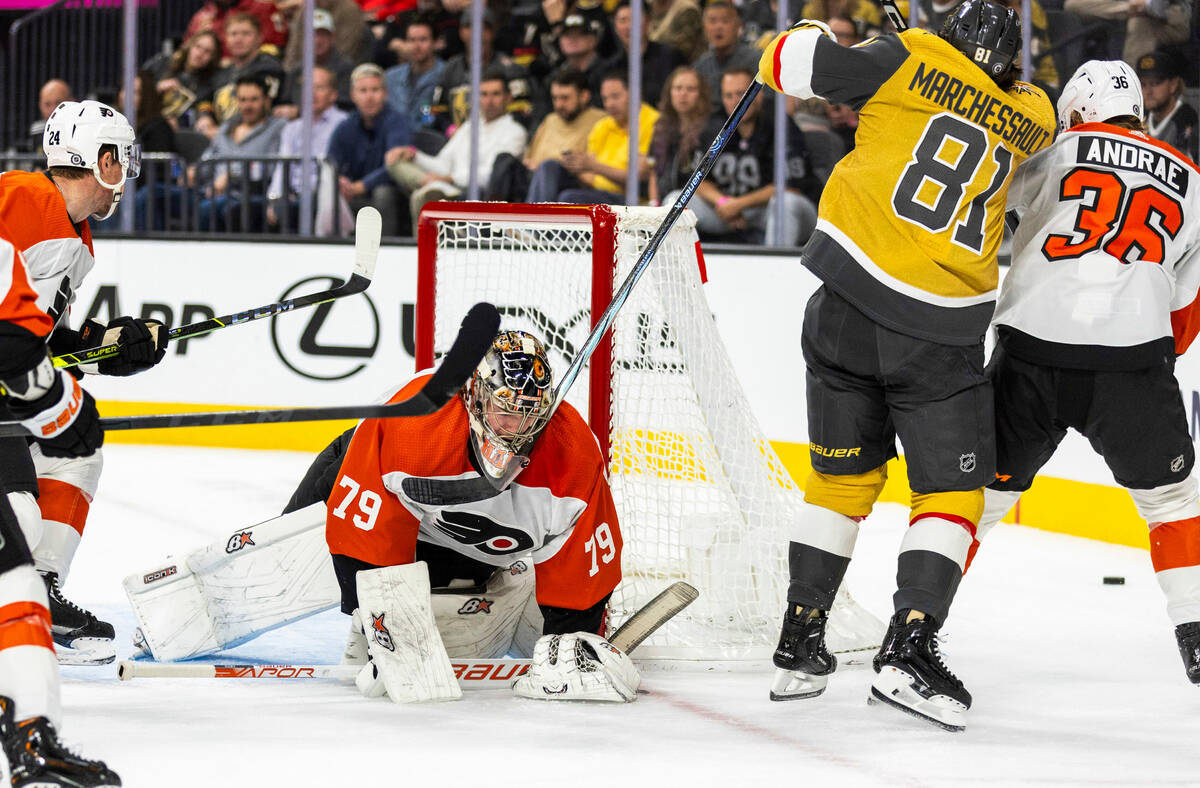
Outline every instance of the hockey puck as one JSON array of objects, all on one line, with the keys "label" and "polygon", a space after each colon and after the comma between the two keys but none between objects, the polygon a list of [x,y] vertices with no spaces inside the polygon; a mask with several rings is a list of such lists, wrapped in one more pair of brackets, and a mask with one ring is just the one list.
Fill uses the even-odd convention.
[{"label": "hockey puck", "polygon": [[1108,585],[1125,585],[1125,578],[1121,576],[1105,576],[1103,579],[1103,584]]}]

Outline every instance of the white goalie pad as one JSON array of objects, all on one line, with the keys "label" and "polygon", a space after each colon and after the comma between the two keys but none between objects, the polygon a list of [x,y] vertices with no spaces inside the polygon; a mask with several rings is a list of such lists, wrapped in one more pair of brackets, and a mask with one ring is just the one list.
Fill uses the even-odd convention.
[{"label": "white goalie pad", "polygon": [[134,611],[145,646],[157,661],[188,659],[233,647],[262,633],[339,605],[341,597],[324,536],[325,504],[319,503],[235,532],[226,539],[183,556],[169,556],[157,567],[125,578],[123,585]]},{"label": "white goalie pad", "polygon": [[[357,612],[365,631],[371,663],[363,668],[381,681],[389,698],[397,703],[459,699],[462,693],[437,627],[432,610],[428,568],[424,561],[357,572],[356,583],[360,606]],[[359,680],[360,689],[373,683]]]},{"label": "white goalie pad", "polygon": [[[160,563],[123,580],[125,589],[135,614],[144,646],[157,661],[190,659],[234,647],[272,629],[340,605],[340,593],[325,539],[325,505],[320,503],[232,533],[228,538],[182,556],[169,556]],[[500,658],[515,648],[520,655],[529,656],[541,630],[541,615],[534,596],[534,570],[531,562],[526,558],[494,573],[484,588],[436,589],[431,604],[448,653],[455,658]]]},{"label": "white goalie pad", "polygon": [[561,635],[548,635],[541,638],[536,645],[529,670],[514,682],[513,689],[516,696],[538,700],[577,700],[631,702],[636,699],[641,676],[628,656],[599,635],[580,632]]}]

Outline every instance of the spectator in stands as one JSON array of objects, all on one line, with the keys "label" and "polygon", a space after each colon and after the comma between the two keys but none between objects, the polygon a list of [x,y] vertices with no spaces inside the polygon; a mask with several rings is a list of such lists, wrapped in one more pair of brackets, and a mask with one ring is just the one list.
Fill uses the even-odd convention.
[{"label": "spectator in stands", "polygon": [[64,80],[55,78],[47,81],[41,86],[38,96],[38,108],[40,117],[31,124],[29,131],[29,139],[25,149],[31,152],[41,152],[44,129],[47,120],[60,103],[73,100],[72,90],[69,84]]},{"label": "spectator in stands", "polygon": [[[294,228],[298,226],[298,197],[306,176],[314,190],[318,185],[316,164],[293,164],[287,166],[281,165],[275,168],[267,193],[267,224],[272,227]],[[329,143],[335,129],[349,114],[336,106],[338,95],[337,78],[334,72],[322,66],[314,66],[312,80],[313,114],[311,148],[314,155],[324,159],[329,148]],[[283,156],[303,156],[303,118],[297,118],[287,123],[282,129],[279,153]],[[330,218],[337,195],[323,178],[320,182],[330,193],[319,195],[330,203]],[[319,236],[327,234],[333,228],[317,228]],[[283,188],[287,171],[287,189]]]},{"label": "spectator in stands", "polygon": [[[698,229],[703,236],[724,236],[751,231],[763,232],[765,243],[776,244],[775,202],[780,198],[773,181],[775,160],[773,103],[765,101],[761,92],[748,108],[734,135],[715,164],[709,177],[701,183],[689,207],[696,213]],[[802,132],[789,120],[785,152],[787,180],[783,196],[785,218],[781,245],[793,247],[806,242],[816,224],[816,203],[819,198],[819,183],[813,175]],[[725,72],[720,86],[725,114],[731,113],[754,79],[756,71],[733,66]],[[717,115],[702,136],[712,140],[725,120]],[[665,198],[664,203],[671,203],[679,196],[676,191]],[[754,232],[747,240],[758,241]]]},{"label": "spectator in stands", "polygon": [[[313,43],[314,65],[320,66],[335,74],[337,95],[345,96],[349,106],[350,84],[350,77],[355,65],[334,48],[334,18],[327,10],[315,9],[313,17]],[[299,64],[288,71],[279,100],[279,106],[275,106],[274,113],[277,117],[293,119],[299,116],[302,93],[303,64]]]},{"label": "spectator in stands", "polygon": [[[144,69],[139,71],[135,77],[135,126],[136,142],[141,145],[143,153],[172,153],[176,151],[174,129],[162,114],[162,99],[156,88],[153,73]],[[123,87],[118,94],[117,106],[123,107],[125,100]]]},{"label": "spectator in stands", "polygon": [[650,13],[645,23],[650,27],[650,40],[667,45],[683,53],[689,63],[702,55],[707,47],[707,43],[704,37],[700,6],[697,0],[650,0]]},{"label": "spectator in stands", "polygon": [[147,61],[144,67],[152,73],[156,81],[156,87],[162,99],[164,116],[171,119],[187,118],[188,125],[194,125],[201,112],[212,114],[212,97],[218,85],[217,78],[221,68],[220,64],[222,44],[216,33],[207,29],[192,36],[173,53],[163,53]]},{"label": "spectator in stands", "polygon": [[827,23],[840,45],[848,47],[861,43],[864,39],[863,31],[858,23],[848,17],[840,16],[830,17]]},{"label": "spectator in stands", "polygon": [[711,140],[701,138],[712,116],[711,92],[695,68],[683,65],[671,72],[663,89],[658,107],[660,113],[655,125],[649,152],[652,168],[649,183],[650,204],[659,204],[663,195],[682,188],[695,169]]},{"label": "spectator in stands", "polygon": [[[687,60],[682,53],[667,45],[649,41],[649,26],[643,24],[640,48],[642,98],[647,103],[657,102],[662,94],[668,76],[678,67],[686,64]],[[630,7],[631,0],[619,0],[613,16],[613,25],[622,50],[615,56],[605,61],[602,73],[610,73],[614,71],[628,71],[629,65],[628,55],[632,30],[632,11]],[[634,0],[641,3],[645,0]]]},{"label": "spectator in stands", "polygon": [[351,97],[356,109],[335,128],[329,143],[328,155],[338,174],[339,191],[349,204],[353,213],[365,205],[372,205],[381,213],[384,236],[395,236],[399,230],[400,210],[397,189],[387,170],[387,166],[399,160],[403,149],[412,144],[412,133],[405,116],[387,104],[384,72],[377,65],[367,63],[357,66],[351,77]]},{"label": "spectator in stands", "polygon": [[[1038,0],[1031,0],[1029,19],[1021,17],[1022,24],[1031,29],[1031,52],[1033,67],[1032,81],[1050,92],[1051,95],[1057,95],[1059,84],[1059,77],[1054,59],[1051,55],[1041,56],[1050,50],[1052,44],[1047,15]],[[1016,12],[1020,17],[1023,13],[1022,0],[1003,0],[1002,4]]]},{"label": "spectator in stands", "polygon": [[433,108],[434,92],[445,71],[446,63],[434,54],[435,27],[431,17],[420,15],[409,21],[404,34],[405,48],[405,61],[385,71],[389,104],[405,115],[412,129],[431,127],[434,123]]},{"label": "spectator in stands", "polygon": [[[883,18],[880,6],[871,0],[809,0],[803,7],[800,18],[827,20],[836,16],[845,16],[861,24],[864,30],[872,34],[883,29]],[[904,0],[898,0],[901,12],[908,19],[908,3]],[[949,0],[951,9],[960,4],[962,0]]]},{"label": "spectator in stands", "polygon": [[563,58],[562,65],[584,73],[588,78],[594,105],[600,107],[599,84],[606,71],[602,71],[604,64],[597,51],[602,28],[595,20],[591,20],[581,14],[570,14],[563,20],[562,33],[557,41]]},{"label": "spectator in stands", "polygon": [[859,124],[858,112],[848,105],[840,104],[830,104],[827,110],[831,131],[840,139],[844,151],[843,155],[854,149],[856,142],[856,131]]},{"label": "spectator in stands", "polygon": [[[225,122],[198,164],[190,168],[192,182],[204,188],[206,196],[197,205],[197,222],[200,230],[260,232],[264,227],[265,187],[272,167],[261,162],[233,162],[206,166],[204,162],[235,157],[263,157],[277,154],[285,120],[271,117],[268,88],[262,76],[252,73],[240,76],[235,84],[236,114]],[[242,221],[242,205],[246,204],[247,222]]]},{"label": "spectator in stands", "polygon": [[257,20],[263,43],[271,47],[274,54],[280,54],[288,38],[288,31],[286,23],[273,2],[265,0],[209,0],[193,16],[184,35],[184,40],[189,40],[200,31],[211,30],[218,36],[223,48],[223,56],[234,57],[234,53],[229,48],[226,39],[226,24],[229,17],[241,13],[249,14]]},{"label": "spectator in stands", "polygon": [[[370,59],[374,43],[373,37],[366,24],[362,10],[354,0],[314,0],[315,12],[314,19],[323,12],[328,13],[332,22],[328,29],[333,33],[332,48],[353,66]],[[302,65],[303,51],[303,20],[299,13],[304,8],[304,0],[274,0],[277,8],[285,17],[290,32],[282,59],[283,66],[289,72]]]},{"label": "spectator in stands", "polygon": [[742,40],[742,22],[738,10],[730,0],[708,0],[702,18],[708,49],[700,58],[695,61],[694,66],[710,87],[713,106],[719,106],[721,102],[721,76],[728,68],[739,67],[755,69],[761,55],[760,51]]},{"label": "spectator in stands", "polygon": [[1162,47],[1183,43],[1188,40],[1192,0],[1064,0],[1064,10],[1087,18],[1125,23],[1125,38],[1122,57],[1127,63],[1136,64],[1140,57]]},{"label": "spectator in stands", "polygon": [[614,0],[541,0],[537,16],[539,28],[542,32],[543,53],[551,68],[556,69],[564,66],[563,53],[558,44],[565,30],[566,19],[571,16],[582,16],[590,28],[597,31],[598,42],[597,54],[601,61],[616,54],[616,39],[612,32],[607,9]]},{"label": "spectator in stands", "polygon": [[[427,202],[457,197],[467,189],[471,176],[471,121],[467,120],[460,126],[436,155],[431,156],[410,146],[402,150],[398,160],[388,167],[388,171],[404,193],[409,195],[413,232],[415,236],[421,207]],[[479,86],[480,119],[478,163],[475,175],[477,183],[483,188],[488,183],[495,160],[500,155],[519,156],[525,148],[528,132],[505,111],[511,100],[504,72],[500,69],[484,73]]]},{"label": "spectator in stands", "polygon": [[[236,83],[242,76],[257,75],[266,87],[269,99],[273,101],[278,96],[284,77],[284,72],[277,58],[261,49],[263,41],[261,24],[255,15],[238,12],[225,18],[225,44],[228,55],[228,64],[217,74],[216,81],[219,86],[214,93],[212,120],[216,123],[225,123],[238,109],[234,94]],[[216,133],[206,124],[198,124],[196,128],[212,137]]]},{"label": "spectator in stands", "polygon": [[1198,161],[1198,117],[1196,109],[1183,102],[1182,95],[1184,89],[1183,66],[1180,59],[1165,51],[1156,51],[1139,58],[1136,64],[1136,72],[1141,82],[1146,120],[1147,132],[1153,137],[1171,145],[1188,156],[1194,161]]},{"label": "spectator in stands", "polygon": [[[510,58],[495,51],[493,47],[497,23],[494,10],[487,7],[484,11],[484,24],[481,32],[483,72],[502,69],[506,76],[511,99],[508,111],[526,126],[537,113],[529,73]],[[448,135],[468,118],[470,113],[470,52],[466,51],[449,60],[434,93],[434,127]],[[471,37],[471,13],[469,8],[460,16],[460,33],[468,48]]]},{"label": "spectator in stands", "polygon": [[[745,5],[743,10],[744,38],[761,50],[777,33],[778,10],[779,4],[778,0],[752,0]],[[802,18],[804,0],[787,0],[786,20],[790,24]]]},{"label": "spectator in stands", "polygon": [[532,173],[544,162],[550,160],[560,161],[565,151],[582,152],[587,148],[588,136],[595,125],[605,117],[605,113],[590,104],[590,88],[586,75],[575,69],[565,68],[555,74],[550,87],[553,112],[546,117],[538,127],[523,159],[502,153],[494,163],[487,189],[488,199],[519,202],[526,200]]},{"label": "spectator in stands", "polygon": [[[629,123],[627,76],[624,72],[613,72],[602,80],[602,102],[608,116],[597,123],[589,134],[586,150],[581,153],[569,151],[563,153],[561,160],[545,160],[535,171],[529,189],[527,202],[552,202],[625,204],[625,183],[627,176],[630,134]],[[638,142],[639,160],[635,163],[641,180],[647,180],[650,170],[648,152],[658,112],[643,103],[638,114]]]}]

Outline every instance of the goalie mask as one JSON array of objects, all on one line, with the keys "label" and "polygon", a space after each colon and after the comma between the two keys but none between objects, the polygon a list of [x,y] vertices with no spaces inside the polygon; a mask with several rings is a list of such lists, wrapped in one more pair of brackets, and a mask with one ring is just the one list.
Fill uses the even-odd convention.
[{"label": "goalie mask", "polygon": [[[90,169],[98,182],[113,192],[113,199],[107,213],[95,216],[100,220],[108,219],[114,213],[121,199],[126,179],[136,179],[140,173],[141,161],[141,146],[135,143],[135,133],[125,116],[100,102],[88,100],[81,102],[62,102],[47,119],[43,135],[43,147],[47,157],[47,167],[70,167]],[[119,179],[114,183],[105,180],[100,171],[101,150],[107,145],[114,145],[121,170]]]},{"label": "goalie mask", "polygon": [[491,348],[477,367],[463,391],[471,432],[470,440],[485,476],[498,489],[503,489],[527,463],[527,456],[535,439],[550,418],[552,401],[552,376],[546,352],[541,342],[528,333],[520,331],[501,331],[494,339]]}]

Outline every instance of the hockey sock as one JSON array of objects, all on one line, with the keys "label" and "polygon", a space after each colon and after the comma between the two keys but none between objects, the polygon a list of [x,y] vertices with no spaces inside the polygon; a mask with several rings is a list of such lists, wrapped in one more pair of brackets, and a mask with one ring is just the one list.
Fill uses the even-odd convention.
[{"label": "hockey sock", "polygon": [[61,715],[58,668],[51,632],[51,620],[44,583],[32,566],[25,564],[0,574],[0,695],[10,697],[15,703],[15,718],[19,720],[43,715],[58,725]]},{"label": "hockey sock", "polygon": [[1191,517],[1186,519],[1163,523],[1151,524],[1150,536],[1151,556],[1157,579],[1166,597],[1168,614],[1173,624],[1178,625],[1200,620],[1200,517]]},{"label": "hockey sock", "polygon": [[789,544],[789,567],[790,583],[787,597],[789,602],[829,611],[848,567],[860,527],[854,519],[825,508],[805,503],[802,517],[793,533],[793,539]]},{"label": "hockey sock", "polygon": [[940,622],[945,620],[963,573],[968,553],[974,537],[975,525],[953,515],[920,515],[911,522],[902,542],[897,569],[897,590],[894,596],[894,604],[896,611],[907,608],[923,612]]}]

